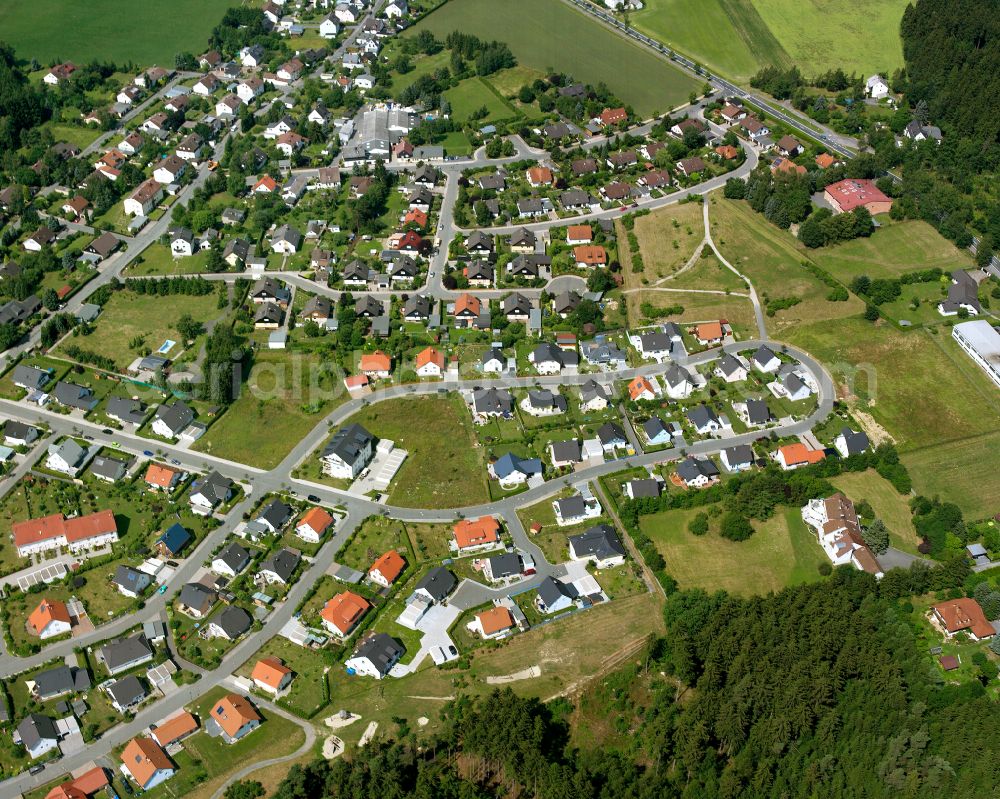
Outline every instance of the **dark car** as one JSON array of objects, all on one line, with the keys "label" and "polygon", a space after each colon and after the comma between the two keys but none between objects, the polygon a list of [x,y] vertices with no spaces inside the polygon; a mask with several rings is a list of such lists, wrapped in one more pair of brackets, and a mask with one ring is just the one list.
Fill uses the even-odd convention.
[{"label": "dark car", "polygon": [[148,450],[143,450],[143,455],[147,457],[153,457],[154,453],[152,451]]},{"label": "dark car", "polygon": [[321,501],[319,497],[318,496],[313,494],[309,494],[307,497],[308,502],[318,503]]},{"label": "dark car", "polygon": [[102,434],[108,435],[112,435],[114,431],[112,429],[106,428],[101,430]]},{"label": "dark car", "polygon": [[28,771],[32,776],[41,772],[45,769],[45,764],[36,764],[31,766]]}]

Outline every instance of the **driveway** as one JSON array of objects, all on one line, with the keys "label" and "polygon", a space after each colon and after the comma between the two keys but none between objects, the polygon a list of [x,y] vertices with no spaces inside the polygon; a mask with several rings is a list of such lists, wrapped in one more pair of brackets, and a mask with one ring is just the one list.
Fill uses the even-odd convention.
[{"label": "driveway", "polygon": [[451,604],[444,606],[435,604],[429,608],[423,617],[416,625],[416,629],[422,633],[421,646],[409,664],[397,666],[393,671],[406,669],[400,673],[392,676],[404,676],[417,670],[423,659],[431,654],[432,650],[443,650],[444,654],[436,653],[438,657],[434,658],[436,663],[457,659],[457,655],[451,655],[448,648],[455,645],[447,631],[462,613],[462,609]]}]

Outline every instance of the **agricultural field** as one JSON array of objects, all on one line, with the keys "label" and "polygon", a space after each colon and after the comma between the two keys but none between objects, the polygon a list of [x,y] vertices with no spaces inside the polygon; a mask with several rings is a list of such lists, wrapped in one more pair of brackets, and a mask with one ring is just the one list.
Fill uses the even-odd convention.
[{"label": "agricultural field", "polygon": [[779,507],[773,517],[765,522],[754,522],[755,534],[745,541],[733,542],[718,536],[715,520],[710,521],[710,531],[701,537],[688,532],[688,523],[701,509],[676,510],[640,517],[640,527],[654,542],[666,561],[666,569],[682,589],[699,588],[709,592],[720,590],[739,595],[761,595],[787,587],[820,579],[818,565],[828,561],[815,537],[803,522],[798,508]]},{"label": "agricultural field", "polygon": [[736,81],[746,82],[764,65],[786,66],[792,60],[749,0],[647,0],[645,9],[631,14],[630,21],[636,29]]},{"label": "agricultural field", "polygon": [[[210,32],[230,6],[238,4],[231,0],[145,0],[137,5],[123,0],[92,0],[82,3],[77,0],[11,0],[0,5],[0,30],[5,41],[14,47],[21,58],[35,58],[44,63],[54,59],[72,60],[81,63],[93,60],[152,65],[173,66],[174,54],[184,51],[199,53],[205,51]],[[108,21],[114,20],[113,34],[109,34]]]},{"label": "agricultural field", "polygon": [[242,386],[240,396],[194,445],[193,449],[261,468],[274,468],[322,419],[322,413],[326,413],[349,398],[333,371],[328,370],[319,354],[294,351],[273,351],[258,348],[246,383]]},{"label": "agricultural field", "polygon": [[[700,84],[650,52],[631,43],[558,0],[506,0],[502,13],[498,14],[496,4],[490,0],[451,0],[415,25],[413,31],[428,29],[442,39],[453,30],[461,30],[487,40],[501,40],[508,43],[520,65],[546,71],[553,69],[570,73],[578,80],[596,85],[603,82],[643,117],[665,112],[685,101],[691,92],[699,90]],[[606,69],[609,63],[615,65],[613,70]]]},{"label": "agricultural field", "polygon": [[[190,314],[196,321],[207,324],[224,312],[217,309],[217,296],[214,292],[203,296],[186,295],[181,299],[138,294],[130,291],[119,291],[113,295],[94,324],[93,332],[89,335],[66,338],[56,351],[66,357],[65,346],[75,346],[112,359],[119,371],[125,370],[133,360],[146,352],[156,351],[167,338],[177,342],[167,355],[175,361],[184,349],[184,343],[174,325],[182,313]],[[199,338],[193,346],[198,346]]]},{"label": "agricultural field", "polygon": [[890,72],[903,64],[899,27],[906,0],[875,0],[865,4],[862,13],[857,5],[846,0],[653,0],[646,0],[646,9],[629,15],[633,27],[738,82],[746,83],[760,67],[770,65],[785,67],[795,64],[808,76],[839,67],[850,73]]},{"label": "agricultural field", "polygon": [[396,446],[408,451],[408,455],[392,484],[389,497],[390,504],[408,507],[438,508],[467,506],[489,501],[484,459],[476,443],[469,411],[457,393],[444,397],[421,397],[393,399],[373,404],[351,417],[346,424],[357,422],[376,436],[393,440]]}]

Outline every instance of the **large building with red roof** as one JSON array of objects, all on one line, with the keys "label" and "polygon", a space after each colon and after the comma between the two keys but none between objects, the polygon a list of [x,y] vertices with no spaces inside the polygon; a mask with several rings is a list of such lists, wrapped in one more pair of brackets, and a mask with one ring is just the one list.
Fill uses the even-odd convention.
[{"label": "large building with red roof", "polygon": [[849,212],[859,207],[865,207],[872,215],[887,213],[891,210],[894,201],[877,188],[874,181],[866,179],[844,179],[826,187],[824,197],[835,213]]}]

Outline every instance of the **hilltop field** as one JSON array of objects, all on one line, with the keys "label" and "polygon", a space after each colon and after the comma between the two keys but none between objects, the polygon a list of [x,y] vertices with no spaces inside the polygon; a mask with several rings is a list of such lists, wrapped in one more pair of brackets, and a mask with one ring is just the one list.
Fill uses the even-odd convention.
[{"label": "hilltop field", "polygon": [[143,0],[137,3],[120,0],[6,0],[0,4],[0,39],[14,47],[20,58],[34,58],[43,63],[56,59],[84,62],[95,60],[122,63],[130,61],[145,66],[152,64],[172,65],[175,54],[182,51],[203,52],[210,33],[229,7],[244,4],[239,0]]},{"label": "hilltop field", "polygon": [[908,0],[870,0],[860,5],[850,0],[646,0],[646,9],[630,14],[630,22],[637,29],[734,80],[745,82],[763,65],[786,66],[797,65],[807,76],[840,67],[849,73],[890,72],[903,64],[899,25]]}]

